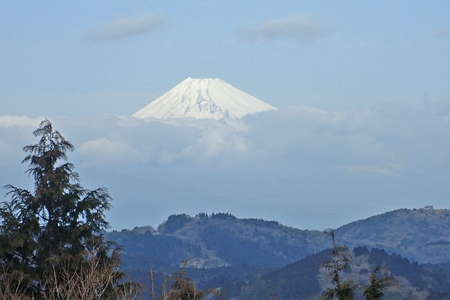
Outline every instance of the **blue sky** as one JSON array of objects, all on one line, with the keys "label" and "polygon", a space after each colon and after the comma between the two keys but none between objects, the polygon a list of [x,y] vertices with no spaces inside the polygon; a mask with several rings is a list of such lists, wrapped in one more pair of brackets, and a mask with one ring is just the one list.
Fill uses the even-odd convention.
[{"label": "blue sky", "polygon": [[[450,76],[450,3],[446,1],[330,1],[255,1],[82,1],[6,1],[2,3],[0,35],[2,71],[0,75],[2,104],[4,113],[95,115],[99,114],[128,115],[186,77],[219,77],[277,106],[302,104],[337,110],[366,106],[382,102],[407,102],[421,100],[425,94],[432,99],[447,100],[450,95],[448,80]],[[303,29],[286,26],[287,33],[250,40],[244,33],[252,29],[258,30],[273,21],[289,19],[293,17],[306,18],[324,32],[311,37],[295,37],[295,31]],[[121,39],[97,40],[91,35],[125,18],[137,20],[156,18],[161,20],[155,27],[148,23],[148,31],[126,34]]]},{"label": "blue sky", "polygon": [[[41,117],[51,117],[79,150],[73,157],[87,186],[108,186],[115,199],[115,207],[109,216],[115,228],[158,223],[170,213],[228,211],[243,216],[275,219],[290,225],[317,228],[333,227],[358,218],[398,207],[418,207],[430,204],[448,207],[449,200],[450,54],[450,1],[280,1],[199,1],[113,1],[17,1],[0,3],[0,165],[5,172],[0,176],[0,184],[27,182],[17,167],[22,155],[18,150],[32,139],[31,131]],[[202,131],[136,123],[125,118],[188,76],[195,77],[219,77],[281,109],[278,114],[247,120],[243,130],[237,132],[215,126]],[[315,107],[320,111],[304,111],[303,106]]]}]

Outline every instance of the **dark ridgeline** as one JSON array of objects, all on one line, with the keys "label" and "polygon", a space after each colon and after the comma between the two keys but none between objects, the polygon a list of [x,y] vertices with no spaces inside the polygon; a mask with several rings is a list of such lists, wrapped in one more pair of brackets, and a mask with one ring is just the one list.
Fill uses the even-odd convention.
[{"label": "dark ridgeline", "polygon": [[[126,250],[123,259],[125,269],[136,269],[152,267],[162,271],[177,269],[183,261],[186,267],[207,268],[242,265],[250,265],[258,267],[280,267],[332,247],[329,237],[325,232],[314,230],[301,230],[281,225],[277,222],[254,219],[240,219],[228,214],[200,214],[194,217],[186,215],[177,215],[171,216],[155,230],[150,227],[138,227],[132,230],[115,231],[105,234],[108,240],[116,241]],[[351,248],[362,246],[384,249],[390,253],[395,253],[416,262],[433,264],[450,262],[450,210],[428,209],[411,210],[401,209],[351,223],[336,229],[337,243]]]}]

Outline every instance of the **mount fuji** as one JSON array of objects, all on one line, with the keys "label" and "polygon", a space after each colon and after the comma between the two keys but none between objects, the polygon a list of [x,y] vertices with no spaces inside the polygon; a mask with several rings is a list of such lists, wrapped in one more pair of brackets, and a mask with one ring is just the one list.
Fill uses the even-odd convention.
[{"label": "mount fuji", "polygon": [[220,79],[199,79],[187,78],[162,96],[135,113],[134,112],[133,117],[141,119],[161,119],[165,120],[172,119],[214,119],[212,120],[241,119],[247,115],[267,111],[276,110],[276,108],[236,88]]}]

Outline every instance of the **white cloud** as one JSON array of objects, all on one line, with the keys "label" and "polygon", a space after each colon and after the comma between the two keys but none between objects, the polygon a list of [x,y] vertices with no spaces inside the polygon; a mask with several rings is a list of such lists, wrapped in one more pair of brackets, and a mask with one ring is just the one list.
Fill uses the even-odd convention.
[{"label": "white cloud", "polygon": [[104,41],[109,41],[120,40],[131,37],[136,36],[147,34],[156,31],[164,22],[163,18],[158,16],[141,16],[137,17],[136,16],[132,17],[124,17],[116,20],[109,24],[104,25],[93,29],[87,34],[88,39],[90,40],[99,42]]},{"label": "white cloud", "polygon": [[236,128],[224,125],[203,130],[200,137],[194,144],[190,145],[181,152],[181,157],[188,157],[195,160],[206,160],[221,155],[228,154],[234,155],[246,153],[249,151],[246,137],[242,136],[240,131],[236,130]]},{"label": "white cloud", "polygon": [[[302,212],[302,222],[328,227],[338,225],[326,222],[338,222],[335,211],[345,211],[345,218],[352,218],[349,214],[355,211],[369,215],[367,203],[377,203],[377,211],[397,207],[427,205],[432,198],[435,206],[448,203],[447,191],[450,145],[450,107],[447,103],[420,105],[411,103],[407,106],[388,105],[376,108],[349,112],[332,112],[301,106],[251,116],[231,126],[218,122],[192,122],[185,126],[179,122],[146,122],[124,118],[86,119],[60,119],[54,122],[65,137],[79,147],[68,158],[75,163],[84,183],[108,186],[116,200],[117,218],[113,222],[127,222],[120,212],[124,210],[136,216],[136,224],[144,224],[158,215],[186,209],[186,212],[198,212],[194,209],[215,211],[224,209],[244,215],[264,216],[264,212],[281,221],[298,220],[298,211]],[[17,165],[23,157],[22,146],[35,141],[31,133],[34,127],[0,127],[0,166]],[[0,179],[0,185],[17,181],[6,171]]]},{"label": "white cloud", "polygon": [[34,118],[25,116],[9,115],[0,115],[0,166],[14,165],[18,165],[23,158],[24,154],[22,151],[22,146],[29,144],[34,129],[38,126],[42,119],[43,118]]},{"label": "white cloud", "polygon": [[32,118],[27,116],[5,115],[1,116],[0,114],[0,128],[33,128],[37,127],[42,119],[43,118]]},{"label": "white cloud", "polygon": [[137,152],[130,146],[126,143],[122,142],[113,141],[107,138],[97,138],[99,139],[90,140],[81,144],[79,148],[80,153],[83,155],[85,160],[91,163],[93,161],[102,163],[112,163],[135,162],[138,156]]},{"label": "white cloud", "polygon": [[302,41],[311,41],[323,38],[331,32],[327,28],[311,18],[303,16],[293,16],[280,19],[271,20],[256,26],[245,29],[242,33],[244,37],[253,40],[291,39]]}]

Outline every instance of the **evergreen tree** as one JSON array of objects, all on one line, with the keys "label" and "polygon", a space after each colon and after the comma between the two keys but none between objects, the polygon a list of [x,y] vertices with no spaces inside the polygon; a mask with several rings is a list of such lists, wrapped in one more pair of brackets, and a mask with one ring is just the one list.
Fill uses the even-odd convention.
[{"label": "evergreen tree", "polygon": [[187,278],[185,272],[181,271],[174,274],[171,279],[172,283],[169,291],[162,296],[160,300],[200,300],[204,298],[207,294],[212,294],[212,291],[202,291],[197,288],[195,284],[191,279]]},{"label": "evergreen tree", "polygon": [[347,247],[341,247],[336,245],[334,232],[331,232],[332,242],[333,242],[332,259],[324,265],[328,272],[332,282],[333,287],[329,288],[324,291],[322,295],[322,299],[327,300],[337,299],[338,300],[355,300],[354,291],[356,286],[352,280],[345,280],[341,274],[350,267],[351,260],[351,256]]},{"label": "evergreen tree", "polygon": [[[27,174],[31,175],[34,181],[34,189],[31,191],[11,185],[6,186],[11,200],[0,204],[0,263],[6,269],[21,273],[27,278],[20,283],[26,285],[28,293],[36,298],[43,294],[45,278],[46,274],[58,274],[57,269],[61,267],[77,270],[86,262],[95,257],[102,264],[113,264],[118,265],[118,256],[116,251],[112,251],[109,244],[103,240],[102,231],[106,229],[108,223],[105,219],[105,213],[110,207],[110,197],[105,189],[87,190],[80,185],[78,175],[74,170],[74,166],[67,161],[67,152],[74,149],[73,145],[64,138],[58,131],[54,129],[50,121],[44,120],[33,134],[40,139],[36,144],[25,146],[24,151],[28,153],[23,162],[28,164]],[[120,277],[118,272],[116,280]]]},{"label": "evergreen tree", "polygon": [[364,291],[364,295],[366,300],[377,300],[381,299],[384,295],[384,291],[388,286],[392,284],[393,280],[394,280],[393,277],[388,276],[384,276],[380,277],[381,269],[382,268],[378,267],[370,274],[369,284]]}]

